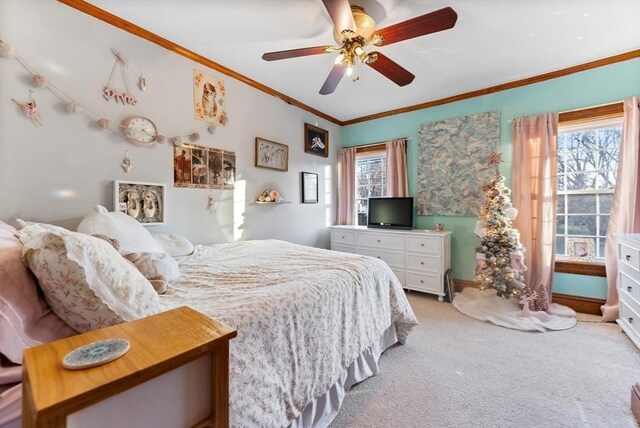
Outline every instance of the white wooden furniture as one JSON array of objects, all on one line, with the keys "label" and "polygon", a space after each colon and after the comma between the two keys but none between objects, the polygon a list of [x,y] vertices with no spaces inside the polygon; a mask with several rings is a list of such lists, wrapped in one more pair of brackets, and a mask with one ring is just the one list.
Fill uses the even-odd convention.
[{"label": "white wooden furniture", "polygon": [[619,295],[619,304],[620,318],[616,321],[639,349],[640,347],[640,234],[622,234],[617,236],[618,270],[618,276],[617,280]]},{"label": "white wooden furniture", "polygon": [[418,230],[374,229],[357,226],[333,226],[331,234],[331,249],[339,251],[348,252],[380,258],[388,264],[404,288],[438,295],[440,302],[444,299],[444,274],[450,267],[451,232],[438,232]]}]

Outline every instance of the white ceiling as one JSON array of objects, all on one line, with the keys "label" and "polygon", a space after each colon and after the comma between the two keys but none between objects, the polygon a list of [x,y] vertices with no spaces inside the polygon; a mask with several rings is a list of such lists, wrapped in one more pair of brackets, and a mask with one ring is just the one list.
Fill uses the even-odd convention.
[{"label": "white ceiling", "polygon": [[416,78],[409,86],[399,87],[366,65],[357,68],[360,80],[354,84],[346,75],[333,94],[321,96],[318,92],[333,65],[336,54],[317,55],[270,62],[260,59],[264,52],[333,44],[331,20],[321,0],[89,0],[88,2],[342,121],[444,98],[565,68],[622,53],[640,49],[640,0],[422,0],[351,0],[352,4],[362,5],[381,28],[449,6],[458,13],[458,21],[453,29],[381,47],[380,51],[414,74]]}]

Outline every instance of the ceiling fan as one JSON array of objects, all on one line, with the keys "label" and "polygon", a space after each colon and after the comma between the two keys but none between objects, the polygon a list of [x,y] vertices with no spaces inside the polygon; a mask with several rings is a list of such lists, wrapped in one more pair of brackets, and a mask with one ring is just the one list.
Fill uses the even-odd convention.
[{"label": "ceiling fan", "polygon": [[[452,8],[448,7],[377,30],[375,22],[360,6],[350,6],[347,0],[322,0],[334,24],[333,36],[338,46],[318,46],[265,53],[262,58],[267,61],[272,61],[297,57],[329,53],[339,53],[332,68],[319,93],[325,95],[333,93],[344,75],[352,75],[356,62],[368,65],[398,85],[403,86],[407,85],[415,79],[414,75],[386,56],[377,51],[365,52],[364,47],[368,45],[383,46],[432,33],[450,29],[456,24],[457,14]],[[353,77],[354,82],[359,78]]]}]

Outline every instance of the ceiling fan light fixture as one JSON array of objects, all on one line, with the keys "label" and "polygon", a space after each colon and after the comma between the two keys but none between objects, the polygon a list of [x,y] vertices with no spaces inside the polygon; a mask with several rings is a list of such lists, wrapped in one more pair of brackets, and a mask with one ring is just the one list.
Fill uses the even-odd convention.
[{"label": "ceiling fan light fixture", "polygon": [[344,53],[341,52],[336,58],[335,61],[335,65],[340,64],[344,61],[345,57]]},{"label": "ceiling fan light fixture", "polygon": [[366,13],[362,7],[356,5],[352,5],[351,8],[355,23],[357,28],[356,33],[357,36],[361,37],[368,43],[374,34],[376,29],[376,25],[375,20]]}]

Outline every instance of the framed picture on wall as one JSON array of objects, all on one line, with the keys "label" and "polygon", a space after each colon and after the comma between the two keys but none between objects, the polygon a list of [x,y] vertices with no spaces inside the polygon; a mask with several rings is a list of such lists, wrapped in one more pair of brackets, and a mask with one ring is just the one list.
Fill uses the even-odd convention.
[{"label": "framed picture on wall", "polygon": [[577,238],[567,237],[567,247],[569,259],[573,261],[578,261],[591,262],[595,261],[594,250],[594,238]]},{"label": "framed picture on wall", "polygon": [[329,147],[329,142],[328,131],[307,123],[304,124],[304,152],[320,156],[328,157]]},{"label": "framed picture on wall", "polygon": [[114,183],[114,211],[122,212],[134,218],[144,225],[158,225],[165,224],[166,185],[159,183],[136,182],[115,180]]},{"label": "framed picture on wall", "polygon": [[288,146],[286,145],[267,140],[256,136],[255,145],[255,166],[257,167],[268,168],[283,171],[288,171]]},{"label": "framed picture on wall", "polygon": [[314,173],[306,172],[301,172],[302,192],[302,203],[318,203],[318,174]]}]

